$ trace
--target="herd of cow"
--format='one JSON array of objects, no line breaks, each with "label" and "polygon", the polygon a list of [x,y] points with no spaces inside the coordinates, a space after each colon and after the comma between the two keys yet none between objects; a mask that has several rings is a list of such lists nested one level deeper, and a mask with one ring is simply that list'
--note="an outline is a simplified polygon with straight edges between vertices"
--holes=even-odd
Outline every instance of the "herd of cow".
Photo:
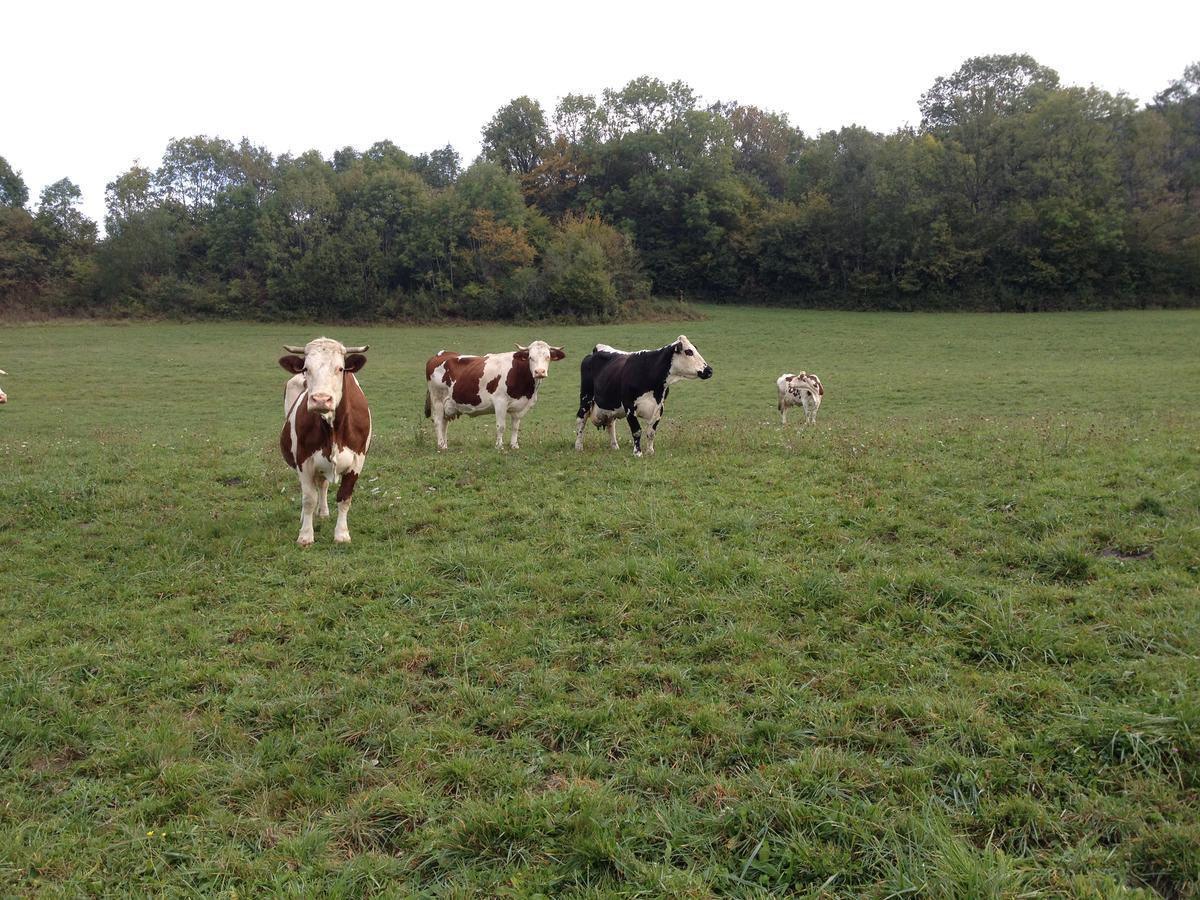
[{"label": "herd of cow", "polygon": [[[369,405],[355,375],[366,363],[367,346],[349,347],[323,336],[303,346],[287,346],[279,364],[292,375],[284,388],[285,421],[279,442],[285,462],[298,473],[302,494],[301,528],[296,542],[302,547],[314,543],[313,518],[329,516],[327,490],[330,483],[338,483],[334,542],[350,542],[347,518],[355,486],[370,448],[372,427]],[[654,439],[671,385],[679,380],[712,378],[713,371],[687,337],[683,335],[661,348],[628,352],[598,343],[581,363],[580,404],[576,421],[575,450],[582,450],[586,422],[607,430],[610,448],[618,449],[617,421],[624,417],[631,431],[635,456],[642,456],[643,422],[646,454],[654,454]],[[550,362],[566,358],[563,349],[539,340],[510,352],[478,355],[441,351],[427,361],[425,415],[433,420],[438,451],[447,449],[447,424],[460,416],[496,415],[496,448],[502,450],[506,421],[511,421],[509,444],[518,450],[520,422],[536,403],[539,383],[547,376]],[[784,425],[789,406],[802,406],[807,423],[814,423],[824,390],[817,375],[785,373],[777,379],[778,407]],[[0,405],[8,401],[0,388]]]},{"label": "herd of cow", "polygon": [[[313,543],[313,516],[329,516],[327,489],[330,482],[339,482],[334,542],[350,542],[347,518],[353,491],[371,444],[371,412],[355,374],[365,365],[368,346],[348,347],[324,336],[301,346],[287,346],[279,364],[292,374],[284,390],[285,421],[280,440],[283,458],[298,473],[302,494],[301,528],[296,542],[303,547]],[[671,384],[683,379],[710,379],[714,372],[687,337],[683,335],[661,348],[628,352],[598,343],[581,363],[580,404],[576,421],[575,450],[583,450],[583,434],[588,421],[608,431],[610,448],[618,449],[616,423],[623,417],[631,430],[635,456],[641,457],[644,422],[647,454],[654,454],[654,438]],[[550,362],[566,358],[563,349],[539,340],[510,352],[472,355],[442,350],[426,361],[425,416],[433,420],[438,451],[447,449],[447,424],[460,416],[495,415],[497,449],[503,449],[506,422],[510,422],[509,447],[519,449],[520,422],[536,403],[539,383],[548,375]],[[803,406],[807,422],[814,423],[824,390],[817,375],[784,373],[777,381],[779,410],[784,424],[788,407]]]}]

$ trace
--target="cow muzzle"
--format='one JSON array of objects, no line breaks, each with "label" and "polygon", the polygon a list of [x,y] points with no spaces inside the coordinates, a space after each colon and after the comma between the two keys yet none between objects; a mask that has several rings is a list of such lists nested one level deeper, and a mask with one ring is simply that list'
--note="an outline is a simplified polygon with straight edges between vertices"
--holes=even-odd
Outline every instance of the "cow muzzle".
[{"label": "cow muzzle", "polygon": [[698,377],[702,380],[707,380],[713,376],[713,368],[707,364],[704,369],[700,372]]},{"label": "cow muzzle", "polygon": [[547,370],[542,369],[540,370],[536,370],[533,372],[533,376],[536,380],[540,380],[545,378],[547,374]]},{"label": "cow muzzle", "polygon": [[309,396],[308,407],[310,411],[321,412],[332,412],[334,408],[332,395],[328,394],[313,394]]}]

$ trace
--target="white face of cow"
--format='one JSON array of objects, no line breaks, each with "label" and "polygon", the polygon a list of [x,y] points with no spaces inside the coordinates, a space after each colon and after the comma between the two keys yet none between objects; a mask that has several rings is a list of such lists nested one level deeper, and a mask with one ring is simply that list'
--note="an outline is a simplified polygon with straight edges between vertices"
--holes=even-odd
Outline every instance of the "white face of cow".
[{"label": "white face of cow", "polygon": [[708,379],[712,377],[713,371],[686,336],[680,334],[675,343],[669,378],[676,381],[681,379],[690,378]]},{"label": "white face of cow", "polygon": [[328,338],[319,338],[310,342],[303,348],[285,347],[292,355],[280,358],[280,365],[290,372],[303,376],[307,393],[307,407],[310,412],[318,413],[331,423],[342,398],[345,372],[358,372],[367,362],[363,353],[368,347],[347,348],[339,342]]},{"label": "white face of cow", "polygon": [[536,340],[527,347],[517,344],[518,351],[515,355],[519,359],[523,353],[527,355],[530,372],[535,380],[540,380],[547,376],[550,362],[565,358],[565,354],[562,348],[552,347],[544,341]]}]

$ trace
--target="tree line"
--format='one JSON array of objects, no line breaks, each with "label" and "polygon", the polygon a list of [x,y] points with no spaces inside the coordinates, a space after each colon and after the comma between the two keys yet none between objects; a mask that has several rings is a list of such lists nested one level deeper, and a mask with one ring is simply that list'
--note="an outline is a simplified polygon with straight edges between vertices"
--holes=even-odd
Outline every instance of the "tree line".
[{"label": "tree line", "polygon": [[1142,107],[1125,95],[1061,84],[1057,73],[1023,54],[972,58],[920,97],[921,125],[883,134],[853,125],[808,137],[782,115],[732,101],[704,105],[686,84],[642,77],[597,96],[567,94],[549,117],[538,102],[522,96],[503,106],[482,129],[482,154],[466,168],[452,146],[413,156],[387,140],[359,150],[274,156],[264,147],[201,136],[171,140],[156,170],[135,165],[106,185],[105,235],[79,211],[80,191],[68,178],[47,186],[33,208],[21,175],[0,157],[0,308],[91,314],[171,314],[235,317],[615,318],[651,295],[852,308],[1041,309],[1196,303],[1200,296],[1200,62]]}]

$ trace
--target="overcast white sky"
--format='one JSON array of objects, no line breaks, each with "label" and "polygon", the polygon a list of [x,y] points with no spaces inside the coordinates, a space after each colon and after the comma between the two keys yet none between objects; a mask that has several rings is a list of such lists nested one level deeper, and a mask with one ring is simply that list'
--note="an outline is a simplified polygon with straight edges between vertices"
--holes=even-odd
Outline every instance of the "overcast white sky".
[{"label": "overcast white sky", "polygon": [[138,160],[154,169],[169,138],[198,134],[251,140],[277,154],[315,148],[327,156],[346,144],[362,149],[385,137],[413,154],[452,143],[468,163],[478,153],[480,129],[500,106],[523,93],[540,100],[549,115],[563,93],[597,93],[643,74],[688,82],[704,101],[735,100],[782,112],[808,133],[855,123],[885,132],[919,120],[916,101],[938,76],[951,74],[968,56],[1025,51],[1059,72],[1064,82],[1122,91],[1145,103],[1200,56],[1200,2],[1089,3],[1015,0],[984,5],[955,2],[776,4],[746,0],[709,7],[702,3],[604,2],[314,4],[216,0],[207,3],[17,0],[4,13],[5,36],[0,54],[0,155],[23,174],[34,203],[42,187],[66,176],[83,188],[85,213],[102,222],[104,185]]}]

